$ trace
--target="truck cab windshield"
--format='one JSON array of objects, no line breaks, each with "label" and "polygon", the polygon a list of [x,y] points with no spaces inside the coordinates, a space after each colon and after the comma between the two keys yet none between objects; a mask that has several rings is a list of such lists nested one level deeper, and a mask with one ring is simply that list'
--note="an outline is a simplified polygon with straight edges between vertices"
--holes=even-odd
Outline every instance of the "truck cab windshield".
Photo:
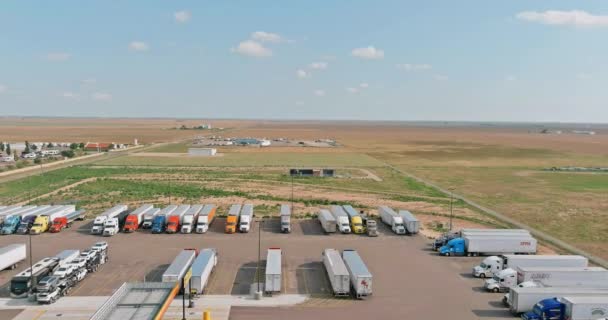
[{"label": "truck cab windshield", "polygon": [[485,263],[482,262],[480,265],[480,266],[482,269],[486,269],[490,268],[490,266],[485,264]]},{"label": "truck cab windshield", "polygon": [[491,278],[495,281],[498,282],[500,282],[501,278],[497,275],[495,275]]},{"label": "truck cab windshield", "polygon": [[23,280],[17,281],[13,281],[15,280],[11,281],[11,291],[15,292],[18,291],[23,291],[27,289],[28,285],[28,281]]}]

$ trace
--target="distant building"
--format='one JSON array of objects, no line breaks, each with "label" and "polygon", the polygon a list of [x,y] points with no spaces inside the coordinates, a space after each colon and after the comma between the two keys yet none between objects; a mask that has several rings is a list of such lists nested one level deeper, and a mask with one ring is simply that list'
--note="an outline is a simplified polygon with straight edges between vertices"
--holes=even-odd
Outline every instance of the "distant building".
[{"label": "distant building", "polygon": [[241,146],[259,146],[263,147],[270,146],[272,141],[264,139],[248,138],[238,138],[233,140],[234,145]]},{"label": "distant building", "polygon": [[112,143],[97,143],[87,142],[84,147],[84,150],[87,151],[100,151],[98,152],[105,151],[109,151],[111,148]]},{"label": "distant building", "polygon": [[215,156],[217,153],[217,149],[213,148],[189,148],[188,151],[188,155],[191,156]]},{"label": "distant building", "polygon": [[334,177],[335,175],[335,169],[313,169],[303,168],[305,169],[299,168],[292,168],[289,172],[291,176],[304,177]]}]

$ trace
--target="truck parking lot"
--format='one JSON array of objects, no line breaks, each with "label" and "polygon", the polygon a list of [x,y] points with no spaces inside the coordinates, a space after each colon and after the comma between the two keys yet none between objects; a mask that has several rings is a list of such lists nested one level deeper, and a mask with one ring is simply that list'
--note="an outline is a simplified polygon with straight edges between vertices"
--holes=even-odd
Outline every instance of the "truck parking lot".
[{"label": "truck parking lot", "polygon": [[[471,276],[471,268],[479,263],[481,258],[457,257],[442,257],[428,247],[430,241],[420,236],[398,236],[383,224],[379,224],[379,237],[368,237],[363,234],[324,234],[317,220],[293,220],[291,234],[281,234],[279,218],[265,222],[261,234],[262,260],[269,247],[280,247],[283,252],[283,266],[282,293],[310,294],[312,298],[299,306],[278,308],[236,307],[231,308],[231,319],[309,319],[314,316],[323,319],[352,317],[357,318],[380,317],[384,319],[507,319],[513,317],[500,301],[503,295],[485,292],[482,281]],[[73,227],[58,234],[46,233],[32,237],[34,262],[67,249],[84,249],[101,240],[109,242],[109,262],[76,286],[69,296],[109,296],[125,281],[160,281],[163,273],[182,248],[217,248],[218,264],[210,280],[206,294],[222,295],[237,294],[248,294],[255,275],[258,252],[258,223],[252,223],[250,233],[225,234],[225,219],[218,217],[206,234],[151,234],[149,230],[139,230],[132,234],[119,233],[109,239],[90,234],[92,220],[75,222]],[[363,301],[334,298],[323,266],[321,253],[327,248],[357,250],[374,276],[374,294]],[[0,297],[8,297],[8,283],[13,275],[27,267],[27,262],[22,262],[17,269],[2,271],[0,275]],[[28,243],[27,235],[0,236],[0,246],[15,243]]]}]

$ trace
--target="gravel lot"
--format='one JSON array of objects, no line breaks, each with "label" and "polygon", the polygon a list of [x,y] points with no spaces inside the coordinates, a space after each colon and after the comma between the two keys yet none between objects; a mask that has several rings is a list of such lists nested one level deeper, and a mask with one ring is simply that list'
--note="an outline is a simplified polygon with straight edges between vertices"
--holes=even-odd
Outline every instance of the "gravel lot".
[{"label": "gravel lot", "polygon": [[[471,267],[479,262],[480,258],[452,257],[441,257],[428,249],[428,241],[420,236],[396,236],[382,226],[380,237],[370,238],[359,235],[324,235],[316,221],[305,220],[294,222],[292,234],[280,234],[277,220],[265,222],[262,232],[262,260],[270,246],[283,248],[283,292],[309,294],[313,297],[304,304],[288,308],[232,307],[230,319],[303,319],[364,318],[379,317],[383,319],[501,319],[514,318],[500,303],[501,295],[484,292],[481,288],[482,281],[469,276]],[[108,296],[125,281],[157,281],[181,248],[217,248],[219,253],[219,262],[208,286],[208,294],[246,294],[253,282],[257,263],[258,229],[256,224],[249,234],[223,234],[224,219],[217,219],[208,233],[203,235],[195,234],[153,235],[145,231],[105,238],[88,234],[91,221],[80,222],[58,234],[44,234],[32,237],[34,261],[66,249],[84,249],[101,240],[108,241],[110,261],[97,272],[89,276],[72,291],[71,296]],[[357,249],[374,276],[374,296],[365,300],[335,299],[329,293],[329,284],[320,259],[323,248]],[[24,261],[17,270],[0,272],[0,296],[8,296],[8,283],[13,275],[27,267]],[[27,242],[28,236],[13,235],[0,237],[0,246],[12,243]]]}]

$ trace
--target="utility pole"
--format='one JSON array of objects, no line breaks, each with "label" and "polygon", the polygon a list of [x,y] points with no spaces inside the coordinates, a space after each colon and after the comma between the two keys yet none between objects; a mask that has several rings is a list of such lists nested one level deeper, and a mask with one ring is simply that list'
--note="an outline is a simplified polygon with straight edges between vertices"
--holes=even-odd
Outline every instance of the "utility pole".
[{"label": "utility pole", "polygon": [[293,211],[294,195],[294,177],[295,176],[291,175],[291,208]]},{"label": "utility pole", "polygon": [[186,295],[185,288],[185,280],[182,276],[181,284],[182,288],[182,320],[186,320],[185,311],[185,293]]},{"label": "utility pole", "polygon": [[261,230],[263,227],[263,223],[264,221],[262,217],[259,222],[258,235],[258,257],[256,274],[257,288],[257,293],[261,292],[260,287],[260,277],[261,251]]}]

